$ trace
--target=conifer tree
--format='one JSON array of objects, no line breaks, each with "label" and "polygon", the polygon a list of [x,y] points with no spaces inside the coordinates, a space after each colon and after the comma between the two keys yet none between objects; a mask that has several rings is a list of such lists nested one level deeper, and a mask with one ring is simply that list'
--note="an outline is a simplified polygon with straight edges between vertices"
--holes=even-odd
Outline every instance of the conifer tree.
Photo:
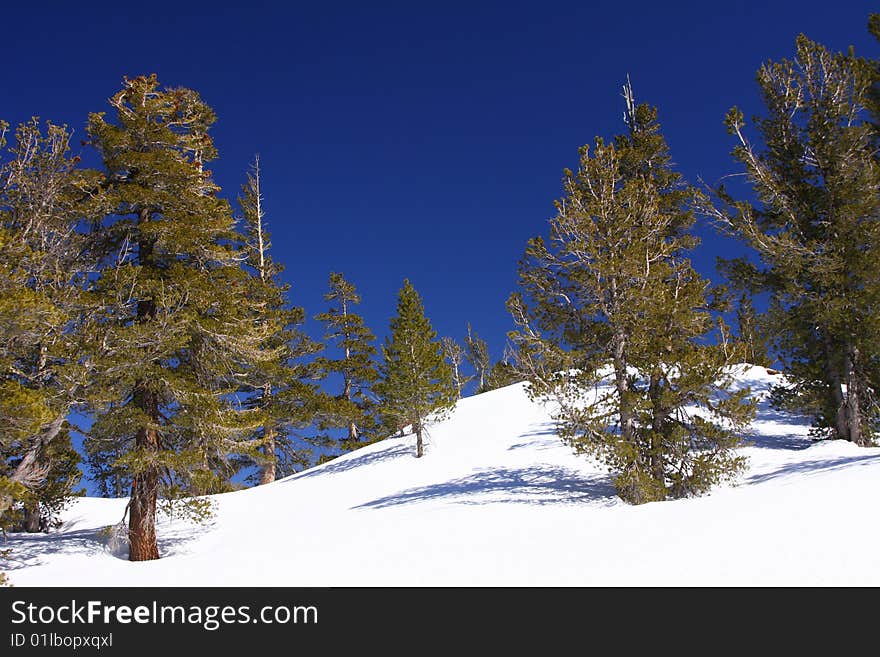
[{"label": "conifer tree", "polygon": [[371,390],[379,376],[373,359],[376,354],[375,337],[369,328],[365,326],[363,318],[354,312],[354,307],[362,302],[354,285],[345,279],[342,273],[332,272],[329,279],[329,290],[323,298],[331,304],[327,312],[316,315],[315,319],[322,322],[325,327],[324,339],[336,346],[343,356],[336,359],[324,358],[318,360],[318,365],[324,372],[340,374],[342,378],[342,390],[331,410],[329,424],[347,429],[347,440],[344,446],[348,449],[356,448],[362,434],[374,428],[375,420],[373,416],[375,405]]},{"label": "conifer tree", "polygon": [[442,337],[441,343],[443,354],[451,369],[453,384],[456,390],[458,399],[462,399],[462,391],[464,387],[473,377],[465,376],[461,370],[461,367],[465,359],[465,353],[463,347],[450,337]]},{"label": "conifer tree", "polygon": [[[38,451],[34,462],[44,475],[39,482],[28,487],[14,506],[5,513],[0,515],[0,527],[32,533],[42,531],[49,531],[57,522],[58,516],[69,504],[73,500],[74,490],[83,475],[79,470],[80,456],[71,443],[69,425],[65,422],[58,434]],[[7,456],[0,464],[0,476],[14,472],[25,455],[19,452]]]},{"label": "conifer tree", "polygon": [[877,157],[878,134],[869,113],[877,101],[873,91],[880,77],[875,63],[856,56],[853,52],[835,53],[802,35],[797,38],[795,58],[763,64],[757,77],[767,114],[755,122],[760,141],[750,139],[743,115],[736,107],[727,114],[726,126],[737,142],[733,155],[744,167],[757,194],[758,206],[735,201],[721,188],[718,195],[729,204],[728,209],[707,211],[754,248],[762,260],[759,267],[739,266],[740,276],[771,295],[768,326],[772,328],[775,346],[792,386],[785,393],[790,405],[813,415],[816,433],[869,446],[880,432],[880,407],[877,396],[876,364],[880,358],[880,203],[880,164]]},{"label": "conifer tree", "polygon": [[491,369],[491,358],[489,352],[488,344],[473,331],[469,322],[467,328],[467,333],[465,337],[465,344],[466,358],[474,371],[477,382],[477,393],[485,391],[487,383],[488,376]]},{"label": "conifer tree", "polygon": [[[116,464],[132,481],[128,511],[129,559],[137,561],[159,558],[156,536],[157,501],[213,489],[219,476],[213,465],[231,454],[254,450],[253,443],[244,439],[261,419],[253,412],[240,412],[229,402],[237,389],[236,367],[264,341],[264,333],[256,330],[244,298],[249,282],[239,263],[230,204],[216,196],[218,189],[204,165],[217,156],[209,131],[216,115],[194,90],[160,88],[155,75],[125,79],[122,89],[109,100],[116,114],[110,121],[101,113],[89,115],[88,138],[102,157],[106,170],[104,201],[110,209],[90,238],[102,257],[102,267],[90,293],[102,310],[88,328],[93,339],[89,350],[95,384],[90,399],[97,413],[88,437],[122,453]],[[197,500],[188,508],[198,511]]]},{"label": "conifer tree", "polygon": [[255,434],[261,453],[258,463],[260,468],[259,483],[266,484],[275,480],[279,470],[286,472],[290,463],[301,458],[288,435],[288,429],[309,425],[317,411],[319,395],[316,384],[317,368],[303,360],[319,351],[323,347],[309,338],[301,328],[306,318],[303,307],[289,305],[289,286],[278,280],[284,267],[270,256],[271,243],[264,212],[259,156],[257,156],[238,199],[243,218],[245,263],[253,273],[244,303],[260,338],[250,353],[245,353],[241,365],[240,390],[247,398],[245,406],[259,412],[261,423]]},{"label": "conifer tree", "polygon": [[746,400],[747,390],[733,392],[728,389],[735,352],[705,340],[713,328],[706,283],[693,269],[685,254],[698,242],[689,232],[694,217],[687,204],[694,193],[671,168],[670,156],[653,107],[635,104],[629,84],[625,87],[627,132],[607,144],[600,138],[580,149],[580,167],[564,174],[565,197],[556,202],[557,215],[550,221],[550,241],[531,239],[519,268],[522,292],[513,295],[507,304],[519,329],[510,334],[533,396],[556,400],[559,435],[577,451],[598,456],[615,473],[614,483],[621,498],[634,504],[703,493],[713,485],[738,473],[744,462],[733,450],[754,409]]},{"label": "conifer tree", "polygon": [[511,356],[505,353],[505,358],[494,363],[490,369],[486,378],[486,382],[483,392],[493,390],[520,382],[522,378],[515,365]]},{"label": "conifer tree", "polygon": [[88,476],[94,488],[100,496],[108,498],[122,498],[130,495],[131,478],[119,462],[124,453],[114,441],[104,445],[93,439],[84,442],[85,453],[85,461],[88,471]]},{"label": "conifer tree", "polygon": [[[0,475],[0,516],[17,501],[32,500],[57,483],[50,479],[58,473],[48,466],[48,453],[54,441],[63,439],[68,412],[82,404],[85,387],[89,380],[87,363],[81,358],[81,327],[91,305],[82,292],[91,263],[82,232],[77,229],[80,222],[89,222],[97,212],[93,191],[99,180],[98,172],[77,168],[79,157],[71,157],[68,128],[47,122],[43,128],[37,118],[18,126],[7,157],[0,164],[0,451],[8,460]],[[0,123],[0,147],[5,143],[6,124]]]},{"label": "conifer tree", "polygon": [[410,425],[416,436],[416,457],[422,457],[424,452],[424,434],[426,426],[440,418],[456,404],[456,394],[450,368],[443,358],[442,349],[435,332],[425,315],[422,300],[408,279],[399,293],[396,316],[391,320],[390,331],[382,350],[383,360],[380,370],[382,378],[376,387],[381,399],[381,413],[400,427]]},{"label": "conifer tree", "polygon": [[760,319],[755,310],[750,295],[742,292],[737,301],[736,315],[738,331],[738,339],[744,344],[744,357],[747,363],[769,367],[772,362],[769,355],[769,348]]}]

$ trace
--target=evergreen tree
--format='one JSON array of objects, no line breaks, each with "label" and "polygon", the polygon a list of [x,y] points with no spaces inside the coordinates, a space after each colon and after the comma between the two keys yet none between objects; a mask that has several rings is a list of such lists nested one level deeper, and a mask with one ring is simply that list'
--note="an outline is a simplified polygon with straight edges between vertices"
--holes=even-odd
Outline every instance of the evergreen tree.
[{"label": "evergreen tree", "polygon": [[272,259],[270,253],[271,244],[263,206],[259,158],[257,156],[238,200],[244,222],[244,239],[245,263],[253,273],[244,302],[260,338],[251,352],[245,354],[241,365],[240,390],[247,398],[245,406],[258,412],[262,420],[254,436],[261,453],[258,463],[260,467],[259,484],[266,484],[275,480],[279,470],[286,471],[292,462],[299,462],[302,457],[288,435],[288,429],[309,426],[317,410],[319,395],[315,381],[318,369],[303,360],[321,350],[321,345],[311,340],[301,328],[306,318],[303,307],[291,306],[288,300],[289,286],[280,282],[279,277],[284,267]]},{"label": "evergreen tree", "polygon": [[756,312],[749,293],[742,293],[738,299],[736,313],[738,332],[738,338],[744,345],[744,356],[747,363],[769,367],[772,363],[769,353],[769,348],[764,329]]},{"label": "evergreen tree", "polygon": [[475,333],[472,330],[470,323],[467,324],[467,334],[465,338],[465,348],[467,360],[475,372],[475,376],[477,381],[477,394],[486,390],[487,381],[491,367],[491,358],[489,352],[488,344]]},{"label": "evergreen tree", "polygon": [[531,239],[519,269],[522,293],[514,294],[507,304],[519,329],[509,335],[518,349],[518,362],[530,380],[532,395],[556,400],[559,434],[579,452],[598,455],[615,474],[615,486],[622,499],[635,503],[699,494],[741,470],[744,460],[733,451],[754,408],[746,402],[747,390],[730,392],[731,369],[736,354],[705,339],[714,327],[706,295],[707,283],[696,274],[685,254],[698,242],[689,232],[694,217],[687,204],[694,193],[671,168],[670,157],[653,108],[634,103],[630,86],[625,86],[627,133],[606,144],[601,138],[581,148],[578,172],[564,171],[565,196],[556,203],[557,213],[550,223],[550,241]]},{"label": "evergreen tree", "polygon": [[486,378],[486,383],[483,391],[489,391],[508,386],[522,381],[522,378],[514,363],[505,357],[505,359],[497,361],[492,365]]},{"label": "evergreen tree", "polygon": [[[73,499],[74,489],[80,481],[82,474],[79,469],[80,456],[71,443],[69,425],[65,424],[54,439],[39,450],[35,463],[43,474],[40,482],[28,488],[14,506],[5,513],[0,515],[0,527],[10,528],[14,531],[36,532],[47,531],[57,524],[59,515]],[[0,463],[0,471],[13,472],[21,462],[23,454],[15,454]]]},{"label": "evergreen tree", "polygon": [[351,450],[357,447],[361,434],[374,428],[375,420],[373,416],[375,404],[370,390],[379,377],[373,358],[376,354],[375,337],[359,315],[353,311],[353,307],[361,303],[361,298],[354,285],[345,279],[342,273],[332,272],[329,281],[329,290],[323,298],[331,304],[327,312],[316,315],[315,319],[322,322],[325,327],[325,340],[334,344],[342,354],[341,358],[334,359],[324,358],[317,361],[323,372],[340,374],[342,378],[342,389],[331,412],[330,425],[344,427],[347,431],[347,441],[344,447]]},{"label": "evergreen tree", "polygon": [[[59,483],[46,478],[57,474],[46,465],[51,444],[63,437],[65,420],[70,410],[80,405],[88,379],[87,364],[81,357],[81,326],[91,306],[82,291],[91,262],[78,224],[89,220],[97,211],[92,192],[100,178],[97,172],[76,168],[79,158],[70,156],[70,134],[66,127],[46,123],[44,128],[36,118],[18,127],[7,157],[0,165],[0,452],[10,460],[0,475],[0,516],[18,500],[37,499],[38,493]],[[0,123],[0,146],[5,144],[6,124]]]},{"label": "evergreen tree", "polygon": [[89,479],[100,496],[107,498],[122,498],[130,495],[131,478],[127,473],[126,469],[119,464],[124,452],[116,442],[111,440],[106,445],[95,438],[84,442],[85,456]]},{"label": "evergreen tree", "polygon": [[444,360],[441,346],[429,321],[425,316],[422,300],[408,279],[399,294],[396,316],[391,320],[390,333],[382,350],[384,360],[380,370],[382,378],[376,387],[381,399],[381,413],[400,427],[410,425],[417,438],[416,457],[423,456],[423,434],[427,425],[440,418],[456,404],[456,394],[449,365]]},{"label": "evergreen tree", "polygon": [[[208,132],[216,117],[195,91],[187,89],[161,89],[154,75],[124,80],[123,88],[110,99],[116,122],[107,121],[103,112],[90,115],[87,135],[100,154],[106,168],[103,199],[110,211],[89,237],[102,257],[102,267],[90,293],[101,309],[88,328],[94,384],[90,399],[97,412],[88,437],[123,454],[115,464],[132,481],[128,515],[129,559],[146,560],[159,558],[155,523],[158,498],[167,500],[213,489],[219,476],[214,464],[232,454],[253,452],[253,444],[243,438],[263,419],[256,413],[239,411],[230,402],[238,386],[235,370],[260,346],[266,334],[256,329],[245,300],[249,278],[239,265],[232,213],[228,203],[217,196],[218,189],[204,165],[217,156]],[[202,508],[194,498],[188,508],[198,513]]]},{"label": "evergreen tree", "polygon": [[456,390],[458,399],[462,399],[462,390],[473,377],[466,376],[462,373],[461,368],[465,358],[464,349],[452,337],[444,337],[440,340],[444,356],[451,369],[453,384]]},{"label": "evergreen tree", "polygon": [[725,123],[738,142],[733,156],[742,163],[754,187],[759,206],[734,201],[722,188],[718,195],[729,204],[729,210],[709,210],[735,234],[747,241],[760,255],[762,266],[739,265],[739,276],[771,296],[768,325],[792,387],[776,398],[787,398],[790,405],[812,414],[818,435],[848,440],[860,445],[870,445],[880,431],[880,408],[877,397],[876,363],[880,360],[880,203],[880,164],[877,157],[878,134],[868,111],[877,104],[872,90],[879,78],[876,64],[849,53],[833,53],[802,35],[797,38],[795,58],[763,64],[757,76],[767,113],[756,122],[760,145],[748,138],[743,114],[734,107]]}]

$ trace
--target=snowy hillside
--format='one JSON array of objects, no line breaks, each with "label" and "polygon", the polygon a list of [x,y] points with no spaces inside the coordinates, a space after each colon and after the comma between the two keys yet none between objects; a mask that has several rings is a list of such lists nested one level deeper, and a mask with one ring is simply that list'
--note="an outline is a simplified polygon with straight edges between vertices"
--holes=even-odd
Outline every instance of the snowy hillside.
[{"label": "snowy hillside", "polygon": [[[450,420],[433,427],[426,457],[415,460],[412,436],[387,440],[270,485],[217,496],[217,515],[208,527],[163,519],[159,527],[161,561],[134,563],[112,556],[98,530],[121,519],[126,500],[80,499],[65,513],[63,529],[50,535],[11,535],[6,545],[13,553],[2,566],[14,585],[93,585],[177,586],[200,585],[380,586],[393,585],[880,585],[880,526],[875,520],[880,481],[880,449],[861,449],[840,441],[813,443],[807,438],[808,423],[760,405],[750,447],[743,448],[750,466],[736,486],[719,488],[707,497],[632,507],[617,500],[607,473],[584,457],[577,457],[555,437],[546,410],[528,400],[521,384],[462,400]],[[762,398],[776,377],[754,366],[739,378]]]}]

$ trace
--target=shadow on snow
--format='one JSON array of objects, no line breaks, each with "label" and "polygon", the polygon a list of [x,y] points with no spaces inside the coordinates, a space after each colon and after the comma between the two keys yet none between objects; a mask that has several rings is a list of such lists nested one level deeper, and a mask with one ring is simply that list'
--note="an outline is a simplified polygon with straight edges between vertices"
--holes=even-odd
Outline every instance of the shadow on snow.
[{"label": "shadow on snow", "polygon": [[[59,554],[85,554],[96,556],[105,554],[123,560],[127,560],[127,549],[121,554],[115,554],[107,548],[108,540],[102,533],[103,526],[78,530],[44,533],[9,533],[5,542],[0,539],[0,549],[11,549],[9,556],[3,560],[0,570],[13,571],[21,568],[39,565],[47,558]],[[208,530],[208,526],[192,524],[185,527],[172,528],[159,526],[157,530],[157,541],[161,558],[172,556],[193,539]]]},{"label": "shadow on snow", "polygon": [[456,504],[475,505],[502,503],[516,503],[536,505],[574,504],[592,501],[617,499],[609,477],[601,475],[590,477],[578,472],[557,467],[534,466],[529,468],[484,470],[464,477],[437,484],[407,490],[358,505],[353,509],[378,509],[434,500],[445,499]]},{"label": "shadow on snow", "polygon": [[327,474],[336,474],[377,463],[401,458],[408,455],[415,457],[415,447],[411,445],[396,445],[384,449],[352,458],[346,458],[340,457],[321,466],[311,468],[286,479],[283,483],[292,482],[316,476],[321,476]]},{"label": "shadow on snow", "polygon": [[851,467],[869,465],[880,461],[880,454],[867,455],[805,461],[787,464],[777,469],[767,473],[757,474],[747,478],[744,483],[755,484],[794,474],[805,474],[825,472],[840,470]]}]

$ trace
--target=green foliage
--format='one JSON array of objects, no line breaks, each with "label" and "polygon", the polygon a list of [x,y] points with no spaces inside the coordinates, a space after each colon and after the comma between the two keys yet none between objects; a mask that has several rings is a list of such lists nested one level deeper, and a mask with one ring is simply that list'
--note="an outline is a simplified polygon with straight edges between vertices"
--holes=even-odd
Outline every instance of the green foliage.
[{"label": "green foliage", "polygon": [[456,342],[453,338],[447,336],[441,339],[441,346],[444,357],[450,367],[454,386],[459,399],[462,397],[464,388],[473,377],[464,374],[462,370],[462,365],[466,356],[465,351],[460,344]]},{"label": "green foliage", "polygon": [[[880,226],[876,219],[880,212],[880,163],[877,158],[878,64],[849,53],[835,53],[801,35],[796,39],[796,57],[763,64],[757,78],[767,112],[754,121],[761,143],[755,143],[746,135],[747,123],[737,107],[729,112],[725,123],[737,142],[733,155],[743,166],[755,190],[758,205],[736,201],[722,189],[717,191],[728,208],[709,211],[733,234],[748,242],[761,258],[760,266],[735,262],[734,279],[751,291],[769,292],[771,300],[765,325],[791,385],[774,396],[779,403],[812,415],[817,436],[843,438],[866,446],[876,439],[880,413],[876,364],[880,358]],[[874,16],[869,27],[875,31],[879,22]]]},{"label": "green foliage", "polygon": [[745,292],[738,299],[736,313],[738,329],[738,340],[743,344],[744,352],[744,358],[748,363],[768,367],[773,364],[769,352],[769,341],[767,335],[769,331],[766,325],[766,317],[759,316],[755,310],[750,296]]},{"label": "green foliage", "polygon": [[[254,478],[260,483],[267,483],[311,464],[311,449],[302,446],[303,440],[293,441],[289,432],[306,427],[323,414],[329,403],[327,396],[319,391],[316,383],[323,375],[318,364],[307,359],[322,350],[322,345],[310,339],[301,328],[306,318],[304,309],[289,303],[289,286],[278,280],[285,267],[271,258],[271,240],[264,212],[259,158],[256,158],[238,200],[243,220],[245,262],[250,273],[243,302],[250,324],[250,330],[255,339],[247,342],[238,359],[236,383],[245,408],[254,413],[255,423],[249,438],[253,447],[239,464],[256,463],[260,471]],[[322,440],[319,435],[312,443]]]},{"label": "green foliage", "polygon": [[70,438],[69,427],[65,426],[53,440],[45,446],[37,460],[40,466],[46,469],[45,478],[41,484],[31,489],[27,502],[33,504],[46,528],[58,525],[60,513],[69,506],[75,496],[75,490],[82,478],[82,473],[79,468],[80,456],[73,446]]},{"label": "green foliage", "polygon": [[491,368],[491,358],[489,352],[488,344],[473,331],[469,322],[467,328],[467,333],[465,339],[465,353],[468,362],[474,370],[477,382],[477,394],[486,390],[487,382]]},{"label": "green foliage", "polygon": [[514,364],[502,360],[494,363],[489,371],[483,391],[488,391],[508,386],[519,382],[523,380],[521,375],[517,370]]},{"label": "green foliage", "polygon": [[169,518],[179,518],[195,524],[207,524],[216,517],[216,504],[211,499],[204,497],[182,497],[190,492],[181,490],[181,496],[177,497],[173,496],[162,498],[159,503],[160,510]]},{"label": "green foliage", "polygon": [[423,456],[423,430],[429,424],[444,416],[456,403],[457,392],[453,383],[451,369],[444,359],[441,345],[434,330],[425,315],[421,299],[409,280],[405,280],[398,297],[397,314],[391,319],[390,332],[382,349],[383,361],[380,369],[382,380],[375,386],[381,400],[380,411],[386,425],[401,429],[410,425],[417,438],[417,456]]},{"label": "green foliage", "polygon": [[626,86],[628,132],[607,143],[600,138],[581,148],[579,170],[564,172],[565,197],[556,203],[557,214],[550,222],[550,240],[531,239],[519,267],[522,292],[512,295],[507,305],[518,327],[509,337],[516,348],[516,369],[529,380],[532,397],[555,401],[559,434],[578,452],[598,456],[614,474],[618,494],[626,501],[638,503],[705,493],[713,484],[736,475],[744,463],[733,451],[755,408],[746,401],[748,390],[731,392],[730,368],[742,354],[734,345],[708,344],[706,338],[715,330],[726,336],[726,327],[712,320],[707,284],[693,269],[685,254],[698,243],[689,230],[694,220],[689,205],[699,193],[682,183],[672,164],[652,107],[634,104],[630,87]]},{"label": "green foliage", "polygon": [[[0,514],[21,512],[21,504],[27,504],[33,516],[41,510],[52,516],[50,505],[61,503],[46,491],[57,484],[56,492],[70,495],[64,476],[55,483],[50,479],[61,472],[51,468],[46,479],[47,458],[57,463],[63,449],[52,444],[57,440],[65,446],[70,442],[60,429],[69,411],[81,403],[83,389],[88,383],[88,363],[82,357],[82,325],[91,308],[83,289],[93,262],[79,225],[96,216],[98,206],[92,193],[99,180],[99,173],[76,167],[80,158],[69,156],[70,132],[65,127],[33,119],[18,126],[11,144],[0,160],[0,450],[2,475],[26,489],[15,495],[0,495]],[[0,145],[5,145],[6,123],[0,124]]]},{"label": "green foliage", "polygon": [[3,425],[2,434],[4,443],[9,444],[25,440],[39,433],[41,427],[53,419],[55,412],[48,404],[49,400],[45,391],[26,387],[16,380],[0,381],[0,415],[3,419]]},{"label": "green foliage", "polygon": [[209,131],[216,115],[194,90],[162,89],[154,75],[128,79],[109,102],[115,111],[111,121],[102,113],[89,115],[88,138],[102,157],[107,172],[100,193],[105,216],[88,237],[102,265],[88,292],[100,311],[89,320],[87,350],[93,369],[89,400],[97,416],[88,436],[90,453],[113,454],[113,473],[138,482],[132,492],[132,554],[140,558],[156,558],[155,537],[148,533],[155,525],[155,497],[176,498],[227,488],[218,481],[229,477],[236,454],[243,458],[255,452],[251,435],[265,418],[258,410],[234,403],[243,383],[241,373],[251,371],[276,326],[255,321],[251,297],[265,292],[240,265],[242,245],[229,204],[217,195],[218,189],[205,165],[217,155]]},{"label": "green foliage", "polygon": [[322,358],[317,359],[317,365],[325,375],[336,374],[342,377],[342,389],[328,408],[323,424],[329,427],[339,427],[347,430],[347,438],[342,445],[343,449],[357,448],[363,434],[370,435],[376,429],[375,402],[371,389],[379,377],[374,360],[376,353],[374,334],[364,324],[363,318],[353,311],[353,307],[361,303],[361,298],[354,285],[347,281],[341,273],[330,273],[329,290],[323,298],[331,304],[329,310],[314,317],[325,325],[324,339],[329,344],[333,344],[342,356],[336,359]]}]

